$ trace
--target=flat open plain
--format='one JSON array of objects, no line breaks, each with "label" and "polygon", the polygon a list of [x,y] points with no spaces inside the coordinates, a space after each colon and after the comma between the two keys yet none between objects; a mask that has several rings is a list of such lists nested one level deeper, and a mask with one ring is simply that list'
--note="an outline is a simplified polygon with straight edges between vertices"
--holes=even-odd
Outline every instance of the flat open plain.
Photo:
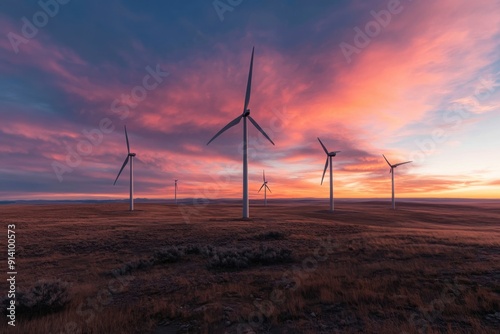
[{"label": "flat open plain", "polygon": [[[47,314],[17,313],[16,328],[8,327],[5,315],[0,324],[1,333],[313,333],[497,333],[500,326],[500,204],[491,202],[423,203],[399,203],[396,211],[389,210],[390,202],[370,201],[362,202],[336,201],[336,213],[329,213],[327,204],[317,201],[270,201],[268,207],[252,203],[250,220],[241,220],[241,204],[178,205],[136,204],[136,211],[128,213],[126,204],[0,205],[2,235],[6,236],[8,224],[16,224],[17,290],[26,292],[40,280],[67,282],[68,301],[64,307]],[[6,280],[1,279],[1,290],[8,291]],[[5,250],[6,237],[2,237],[1,244]],[[2,266],[6,275],[6,254]]]}]

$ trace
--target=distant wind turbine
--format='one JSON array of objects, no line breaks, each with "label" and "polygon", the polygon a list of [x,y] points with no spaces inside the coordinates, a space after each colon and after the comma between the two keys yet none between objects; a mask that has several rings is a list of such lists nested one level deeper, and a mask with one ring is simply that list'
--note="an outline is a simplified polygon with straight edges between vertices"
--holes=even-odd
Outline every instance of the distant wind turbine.
[{"label": "distant wind turbine", "polygon": [[248,107],[250,100],[252,75],[254,52],[254,47],[252,53],[246,92],[243,113],[229,123],[216,134],[207,144],[209,144],[222,133],[232,127],[238,124],[243,117],[243,200],[243,218],[249,218],[249,202],[248,179],[248,142],[247,117],[259,132],[260,131],[274,146],[274,143],[264,131],[250,115],[250,110]]},{"label": "distant wind turbine", "polygon": [[318,140],[327,156],[324,170],[321,182],[322,185],[324,178],[328,165],[329,163],[330,167],[330,211],[333,212],[334,210],[334,206],[333,197],[334,199],[333,190],[333,179],[332,162],[332,158],[338,155],[336,154],[342,152],[340,151],[336,151],[328,152],[328,151],[324,145],[318,137]]},{"label": "distant wind turbine", "polygon": [[175,204],[177,204],[177,195],[178,183],[177,185],[178,179],[175,179],[174,192]]},{"label": "distant wind turbine", "polygon": [[266,181],[264,169],[263,171],[263,183],[258,192],[260,192],[263,187],[264,189],[264,203],[266,207],[267,205],[267,191],[265,190],[269,190],[271,194],[271,191],[267,184],[268,182]]},{"label": "distant wind turbine", "polygon": [[127,164],[130,158],[130,211],[134,210],[133,187],[133,159],[136,155],[136,153],[131,153],[130,150],[129,142],[128,137],[126,126],[125,127],[125,131],[126,141],[128,153],[126,158],[114,182],[114,186],[115,185],[121,173]]},{"label": "distant wind turbine", "polygon": [[410,163],[413,161],[409,161],[396,164],[392,165],[387,159],[384,154],[383,156],[384,158],[387,163],[390,167],[390,172],[392,175],[392,209],[395,209],[395,197],[394,178],[394,169],[399,166],[405,164]]}]

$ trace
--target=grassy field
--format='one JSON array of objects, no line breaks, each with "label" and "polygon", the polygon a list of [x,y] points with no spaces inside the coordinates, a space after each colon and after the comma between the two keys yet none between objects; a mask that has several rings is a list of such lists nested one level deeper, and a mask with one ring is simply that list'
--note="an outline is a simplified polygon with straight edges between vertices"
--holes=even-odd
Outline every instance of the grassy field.
[{"label": "grassy field", "polygon": [[[236,204],[182,205],[136,204],[136,212],[127,212],[127,204],[1,205],[2,244],[5,249],[8,224],[16,224],[16,251],[17,287],[26,305],[19,305],[15,327],[8,326],[6,316],[0,324],[1,333],[351,333],[497,333],[500,326],[500,205],[481,203],[434,204],[400,203],[397,211],[390,210],[387,202],[337,202],[337,211],[331,215],[323,203],[295,202],[251,206],[251,220],[241,220],[241,206]],[[1,279],[1,291],[8,291],[6,280]],[[7,273],[5,253],[2,267]]]}]

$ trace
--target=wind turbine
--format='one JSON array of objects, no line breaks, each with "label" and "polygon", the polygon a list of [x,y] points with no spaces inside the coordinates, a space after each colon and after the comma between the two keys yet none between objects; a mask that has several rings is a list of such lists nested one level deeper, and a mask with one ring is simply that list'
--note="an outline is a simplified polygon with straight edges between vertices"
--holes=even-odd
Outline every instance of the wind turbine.
[{"label": "wind turbine", "polygon": [[318,137],[318,140],[327,156],[324,170],[321,182],[322,185],[324,177],[329,163],[330,167],[330,211],[332,212],[334,211],[333,194],[333,179],[332,162],[332,158],[338,155],[336,154],[342,152],[340,151],[336,151],[328,152],[328,151],[324,145]]},{"label": "wind turbine", "polygon": [[390,172],[392,175],[392,209],[395,209],[395,200],[394,175],[394,169],[399,166],[405,164],[410,163],[413,161],[409,161],[396,164],[392,165],[387,159],[384,154],[383,156],[384,158],[387,163],[390,167]]},{"label": "wind turbine", "polygon": [[175,203],[176,205],[177,203],[177,194],[178,184],[177,186],[178,179],[175,179],[174,193]]},{"label": "wind turbine", "polygon": [[266,207],[267,205],[267,191],[265,190],[269,190],[271,193],[271,191],[267,184],[268,182],[266,181],[264,169],[263,172],[263,183],[258,192],[260,192],[263,187],[264,189],[264,203]]},{"label": "wind turbine", "polygon": [[115,185],[121,173],[127,164],[130,158],[130,211],[134,210],[133,189],[133,159],[136,155],[136,153],[131,153],[130,150],[129,142],[128,137],[126,126],[125,127],[125,132],[127,148],[128,153],[126,158],[114,182],[114,186]]},{"label": "wind turbine", "polygon": [[250,110],[248,107],[250,101],[251,87],[252,75],[254,52],[254,47],[252,53],[246,92],[243,113],[229,123],[216,134],[207,144],[208,145],[223,132],[236,125],[243,119],[243,200],[243,219],[249,218],[249,203],[248,180],[248,142],[247,119],[254,125],[256,129],[262,133],[274,146],[275,144],[271,139],[250,115]]}]

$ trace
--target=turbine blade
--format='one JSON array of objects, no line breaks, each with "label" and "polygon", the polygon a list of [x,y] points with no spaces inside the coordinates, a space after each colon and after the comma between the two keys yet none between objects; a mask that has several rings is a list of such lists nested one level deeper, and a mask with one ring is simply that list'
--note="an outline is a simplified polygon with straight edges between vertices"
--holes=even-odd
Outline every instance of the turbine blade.
[{"label": "turbine blade", "polygon": [[251,59],[249,73],[247,84],[247,86],[245,98],[245,103],[243,111],[244,114],[247,109],[250,101],[251,89],[252,74],[253,68],[254,48],[252,50],[252,54]]},{"label": "turbine blade", "polygon": [[262,186],[260,187],[258,192],[262,191],[261,190],[265,185],[266,184],[262,184]]},{"label": "turbine blade", "polygon": [[321,141],[319,137],[317,138],[324,150],[327,155],[328,155],[328,151],[324,145]]},{"label": "turbine blade", "polygon": [[321,186],[322,185],[324,178],[324,176],[326,172],[328,166],[329,158],[327,155],[326,162],[322,178],[321,182]]},{"label": "turbine blade", "polygon": [[124,162],[114,182],[114,186],[115,185],[121,173],[125,167],[129,160],[129,156],[127,154],[127,157]]},{"label": "turbine blade", "polygon": [[263,180],[265,183],[265,172],[263,169]]},{"label": "turbine blade", "polygon": [[126,140],[128,153],[130,154],[130,150],[128,136],[126,126],[124,126],[125,130]]},{"label": "turbine blade", "polygon": [[391,165],[391,169],[393,167],[390,163],[385,156],[384,154],[383,156],[385,160],[388,164],[390,167]]},{"label": "turbine blade", "polygon": [[216,134],[207,144],[208,145],[216,138],[225,131],[230,128],[238,124],[243,116],[239,116],[229,123]]},{"label": "turbine blade", "polygon": [[334,154],[338,153],[341,153],[341,151],[335,151],[331,153],[336,153]]},{"label": "turbine blade", "polygon": [[266,183],[266,188],[268,189],[270,193],[272,193],[270,189],[267,185]]},{"label": "turbine blade", "polygon": [[406,161],[408,162],[399,163],[393,166],[395,167],[405,164],[413,162],[411,161]]},{"label": "turbine blade", "polygon": [[248,118],[251,122],[257,129],[258,130],[274,145],[275,145],[273,141],[270,138],[264,131],[251,116],[247,116]]}]

